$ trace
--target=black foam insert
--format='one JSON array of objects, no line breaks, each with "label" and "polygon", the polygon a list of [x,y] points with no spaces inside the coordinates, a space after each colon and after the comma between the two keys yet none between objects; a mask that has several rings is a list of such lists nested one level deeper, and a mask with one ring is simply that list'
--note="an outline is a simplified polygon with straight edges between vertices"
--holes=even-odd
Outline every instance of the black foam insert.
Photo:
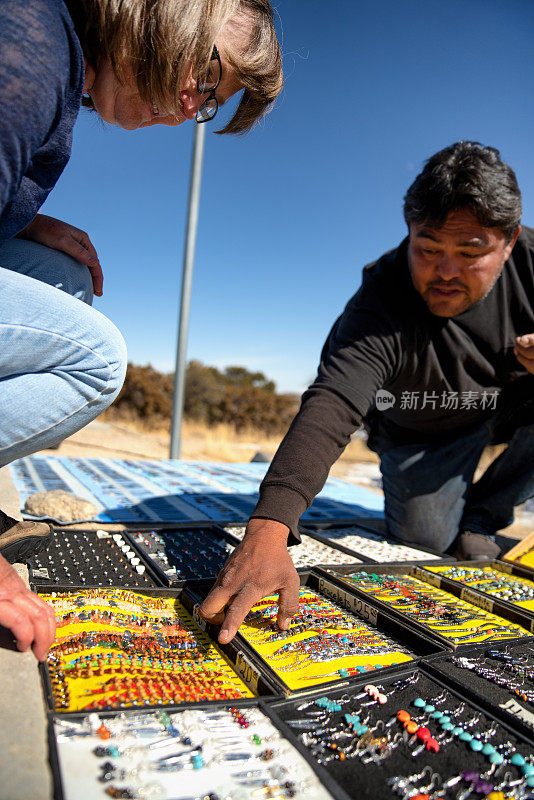
[{"label": "black foam insert", "polygon": [[501,707],[506,704],[510,704],[511,699],[526,712],[520,718],[527,731],[534,732],[534,704],[524,700],[511,689],[496,683],[467,668],[462,668],[453,662],[459,658],[465,658],[471,661],[476,661],[483,666],[495,668],[512,682],[534,692],[534,681],[523,680],[512,673],[503,671],[501,660],[489,657],[488,653],[497,650],[512,655],[516,661],[527,656],[529,666],[534,670],[534,642],[510,646],[482,646],[471,651],[433,659],[430,668],[439,671],[441,679],[446,682],[451,680],[464,687],[464,690],[499,708],[502,713],[509,718],[512,723],[517,723],[517,716],[509,706],[510,711]]},{"label": "black foam insert", "polygon": [[[344,761],[333,760],[324,765],[324,769],[351,798],[390,798],[395,796],[387,780],[394,776],[407,776],[420,772],[427,764],[445,780],[469,770],[479,773],[486,773],[492,767],[487,757],[471,750],[468,744],[454,738],[452,742],[440,748],[439,753],[431,753],[425,750],[417,757],[412,756],[407,745],[403,743],[378,765],[374,763],[363,764],[358,757],[348,758]],[[494,719],[491,714],[478,711],[464,697],[449,690],[420,670],[383,681],[374,680],[389,696],[384,706],[377,703],[364,707],[360,705],[368,701],[368,697],[343,705],[342,710],[329,715],[325,728],[342,721],[344,713],[355,713],[362,707],[361,718],[370,713],[369,727],[375,726],[378,720],[389,721],[401,708],[414,717],[419,716],[421,711],[413,706],[413,699],[420,697],[428,701],[445,692],[445,700],[436,703],[437,710],[453,712],[464,701],[466,710],[460,714],[450,713],[452,722],[462,725],[476,714],[480,720],[469,729],[471,733],[488,731]],[[303,698],[273,705],[276,715],[285,722],[306,717],[306,711],[319,711],[315,704],[302,711],[297,711],[298,706],[310,701]],[[495,746],[510,741],[526,759],[531,747],[498,723],[496,732],[488,741]],[[324,695],[333,700],[355,696],[364,690],[362,685],[331,691],[325,690]],[[453,799],[461,787],[467,789],[468,783],[462,783],[450,790],[445,797]],[[431,719],[427,725],[434,737],[443,730]],[[393,733],[404,730],[402,725],[396,720],[388,730]],[[419,675],[416,684],[405,685],[405,676]],[[522,775],[517,767],[506,766],[516,779]],[[289,727],[300,740],[302,746],[302,732]],[[310,757],[314,758],[310,747],[304,747]],[[340,739],[338,744],[351,741]]]},{"label": "black foam insert", "polygon": [[153,530],[130,532],[132,540],[145,556],[163,572],[170,585],[186,579],[215,578],[235,546],[226,542],[221,531],[216,532],[211,528],[186,528],[178,529]]},{"label": "black foam insert", "polygon": [[32,581],[38,586],[51,586],[59,584],[98,586],[153,587],[159,585],[146,570],[146,563],[133,549],[128,541],[119,533],[113,534],[103,531],[68,531],[54,530],[51,543],[48,548],[29,560]]}]

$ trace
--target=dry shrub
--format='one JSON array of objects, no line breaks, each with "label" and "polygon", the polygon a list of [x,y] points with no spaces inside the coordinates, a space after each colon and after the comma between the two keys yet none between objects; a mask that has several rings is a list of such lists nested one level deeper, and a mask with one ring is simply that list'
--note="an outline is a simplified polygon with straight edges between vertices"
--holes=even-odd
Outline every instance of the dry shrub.
[{"label": "dry shrub", "polygon": [[150,366],[140,366],[129,363],[124,384],[118,396],[112,405],[107,416],[111,419],[119,419],[131,421],[142,420],[152,428],[162,427],[169,424],[172,407],[173,383],[172,378],[159,372]]},{"label": "dry shrub", "polygon": [[[222,424],[232,426],[237,433],[252,430],[271,436],[285,432],[298,408],[298,399],[295,395],[277,394],[275,384],[258,371],[254,373],[241,366],[232,366],[221,372],[217,368],[204,365],[197,361],[192,361],[187,366],[184,411],[185,419],[211,427]],[[133,424],[137,421],[142,421],[144,427],[153,430],[169,427],[172,407],[173,376],[160,373],[152,367],[129,364],[124,385],[119,395],[107,413],[107,418],[114,421],[125,421]]]}]

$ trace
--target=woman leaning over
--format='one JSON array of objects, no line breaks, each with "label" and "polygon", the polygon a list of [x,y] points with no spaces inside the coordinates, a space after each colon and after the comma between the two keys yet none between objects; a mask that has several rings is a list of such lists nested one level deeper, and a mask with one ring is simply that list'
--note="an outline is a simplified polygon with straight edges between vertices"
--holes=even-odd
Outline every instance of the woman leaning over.
[{"label": "woman leaning over", "polygon": [[[160,124],[176,126],[190,119],[201,123],[214,118],[220,105],[237,92],[243,92],[231,121],[218,133],[244,133],[267,111],[282,87],[281,59],[269,0],[66,0],[1,0],[0,15],[0,466],[43,448],[53,446],[91,421],[113,401],[123,383],[126,360],[124,341],[115,326],[91,306],[93,294],[102,295],[102,272],[95,248],[87,233],[69,224],[37,213],[69,160],[73,127],[81,105],[92,107],[104,121],[128,130]],[[0,624],[11,629],[20,650],[32,648],[37,658],[43,660],[54,636],[55,622],[51,609],[27,589],[8,562],[26,557],[48,541],[48,525],[17,522],[0,511]]]}]

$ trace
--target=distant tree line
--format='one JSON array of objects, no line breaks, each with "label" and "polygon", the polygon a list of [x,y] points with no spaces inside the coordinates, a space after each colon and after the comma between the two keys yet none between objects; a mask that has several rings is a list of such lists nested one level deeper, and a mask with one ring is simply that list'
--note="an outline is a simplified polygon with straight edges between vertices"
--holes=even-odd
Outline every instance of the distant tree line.
[{"label": "distant tree line", "polygon": [[[190,361],[187,366],[186,375],[184,413],[186,419],[203,423],[209,427],[223,422],[232,425],[238,432],[251,428],[272,436],[286,430],[298,408],[298,396],[291,394],[277,394],[275,383],[260,372],[252,372],[241,366],[230,366],[222,371],[197,361]],[[161,373],[152,367],[129,364],[124,386],[108,412],[110,417],[138,420],[151,427],[159,427],[170,424],[174,375]]]}]

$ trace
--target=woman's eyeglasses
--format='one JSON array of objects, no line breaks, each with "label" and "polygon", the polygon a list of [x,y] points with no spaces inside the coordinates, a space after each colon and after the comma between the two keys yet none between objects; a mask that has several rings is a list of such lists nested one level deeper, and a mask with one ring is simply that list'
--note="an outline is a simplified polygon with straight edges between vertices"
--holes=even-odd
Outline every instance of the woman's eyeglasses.
[{"label": "woman's eyeglasses", "polygon": [[219,107],[215,92],[221,81],[222,77],[222,68],[219,53],[216,46],[214,45],[208,68],[207,74],[197,79],[197,90],[199,94],[208,94],[208,96],[200,106],[196,115],[196,123],[202,123],[213,119],[217,113]]}]

